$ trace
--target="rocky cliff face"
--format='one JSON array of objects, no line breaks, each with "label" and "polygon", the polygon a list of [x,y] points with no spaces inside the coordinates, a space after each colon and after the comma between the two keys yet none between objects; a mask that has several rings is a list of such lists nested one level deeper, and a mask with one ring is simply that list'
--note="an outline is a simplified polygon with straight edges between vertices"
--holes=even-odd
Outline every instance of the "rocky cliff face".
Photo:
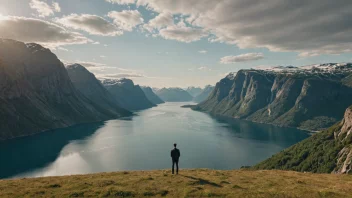
[{"label": "rocky cliff face", "polygon": [[102,81],[102,83],[107,90],[111,93],[118,102],[120,106],[124,108],[132,111],[135,110],[140,110],[150,108],[155,106],[157,106],[150,101],[149,101],[143,91],[139,85],[134,85],[133,81],[129,79],[125,79],[115,80],[107,79]]},{"label": "rocky cliff face", "polygon": [[343,120],[327,130],[320,132],[289,148],[254,166],[253,169],[275,169],[313,172],[320,173],[329,173],[352,174],[352,132],[351,134],[352,126],[352,107],[349,107],[345,112]]},{"label": "rocky cliff face", "polygon": [[152,103],[158,105],[156,104],[161,104],[165,102],[161,99],[161,98],[156,95],[152,89],[153,88],[147,87],[141,87],[148,100],[152,102]]},{"label": "rocky cliff face", "polygon": [[205,101],[211,93],[213,91],[214,87],[214,86],[209,85],[207,86],[203,89],[202,88],[202,92],[197,95],[193,98],[193,101],[199,103]]},{"label": "rocky cliff face", "polygon": [[206,101],[199,104],[197,109],[208,112],[232,117],[245,119],[257,122],[268,123],[283,126],[297,127],[309,130],[320,130],[328,127],[342,119],[342,115],[344,111],[352,102],[350,99],[352,96],[352,88],[346,85],[344,81],[352,71],[335,69],[337,71],[314,71],[310,70],[302,72],[282,72],[258,70],[241,70],[236,75],[231,74],[217,83],[215,88]]},{"label": "rocky cliff face", "polygon": [[352,107],[351,107],[346,110],[343,121],[341,123],[342,126],[340,130],[336,130],[334,133],[334,137],[336,141],[337,141],[344,146],[343,147],[338,153],[336,166],[334,170],[335,173],[351,173],[352,175]]},{"label": "rocky cliff face", "polygon": [[94,103],[77,91],[71,82],[64,65],[60,61],[51,51],[37,44],[27,44],[12,40],[0,39],[0,136],[0,140],[24,136],[51,129],[65,127],[79,123],[97,121],[109,119],[110,115],[105,112],[100,110]]},{"label": "rocky cliff face", "polygon": [[159,90],[155,93],[164,101],[171,102],[183,102],[192,101],[193,97],[186,91],[180,88],[163,88]]},{"label": "rocky cliff face", "polygon": [[74,64],[66,66],[69,76],[74,86],[78,90],[85,96],[95,103],[100,109],[113,117],[118,118],[118,117],[131,115],[132,113],[127,110],[120,107],[117,101],[104,87],[98,79],[84,67],[78,64]]}]

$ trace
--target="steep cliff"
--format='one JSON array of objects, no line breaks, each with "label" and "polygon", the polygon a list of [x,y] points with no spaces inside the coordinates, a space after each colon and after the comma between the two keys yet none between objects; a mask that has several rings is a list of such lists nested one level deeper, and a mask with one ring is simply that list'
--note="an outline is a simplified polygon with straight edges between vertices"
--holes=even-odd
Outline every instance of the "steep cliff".
[{"label": "steep cliff", "polygon": [[161,98],[156,95],[152,89],[153,88],[147,87],[141,87],[148,100],[152,102],[152,103],[158,105],[156,104],[161,104],[165,102],[161,99]]},{"label": "steep cliff", "polygon": [[202,92],[201,92],[193,98],[193,101],[199,103],[205,101],[211,93],[213,91],[214,87],[215,86],[207,85],[203,90],[202,88]]},{"label": "steep cliff", "polygon": [[78,64],[75,64],[66,66],[69,76],[72,82],[76,89],[80,91],[85,96],[95,103],[95,104],[109,113],[113,117],[118,117],[131,115],[132,113],[127,110],[120,107],[116,99],[108,92],[97,78],[84,67]]},{"label": "steep cliff", "polygon": [[164,101],[169,102],[183,102],[192,101],[193,97],[186,91],[180,88],[163,88],[159,90],[155,93]]},{"label": "steep cliff", "polygon": [[27,44],[12,40],[0,39],[0,136],[0,140],[24,136],[51,129],[65,127],[79,123],[105,120],[111,118],[110,114],[99,107],[76,90],[71,81],[64,66],[56,56],[49,50],[37,44]]},{"label": "steep cliff", "polygon": [[297,127],[309,130],[320,130],[328,127],[342,119],[342,116],[345,109],[352,104],[352,88],[345,83],[346,79],[351,72],[352,64],[349,64],[347,69],[335,68],[335,70],[309,70],[290,72],[283,72],[259,70],[240,70],[236,75],[231,74],[217,83],[215,88],[206,101],[199,104],[196,109],[216,114],[245,119],[257,122],[268,123],[283,126]]},{"label": "steep cliff", "polygon": [[290,147],[253,167],[253,169],[273,169],[288,170],[303,171],[321,173],[345,173],[352,174],[352,107],[349,107],[345,112],[343,120],[327,130],[320,132],[301,142]]},{"label": "steep cliff", "polygon": [[118,102],[120,106],[128,110],[140,110],[150,108],[155,106],[157,106],[150,101],[149,101],[143,91],[139,85],[134,85],[133,81],[129,79],[125,79],[115,80],[107,79],[102,81],[102,83],[107,90],[111,93]]}]

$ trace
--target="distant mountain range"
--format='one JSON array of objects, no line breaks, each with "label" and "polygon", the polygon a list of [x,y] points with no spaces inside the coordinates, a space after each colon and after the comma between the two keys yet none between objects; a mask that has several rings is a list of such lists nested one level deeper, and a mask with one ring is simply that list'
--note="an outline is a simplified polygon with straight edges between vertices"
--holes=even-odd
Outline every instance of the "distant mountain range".
[{"label": "distant mountain range", "polygon": [[331,63],[299,68],[276,68],[269,70],[241,70],[234,74],[230,74],[216,84],[216,86],[206,101],[200,103],[195,109],[218,115],[250,120],[255,122],[266,123],[282,126],[296,127],[308,130],[322,130],[332,125],[342,119],[343,113],[347,107],[351,105],[352,90],[351,86],[352,78],[352,64],[335,64]]},{"label": "distant mountain range", "polygon": [[193,101],[197,103],[203,102],[204,101],[209,97],[211,93],[214,89],[214,86],[208,85],[200,92],[200,93],[193,98]]},{"label": "distant mountain range", "polygon": [[118,102],[120,106],[126,109],[131,110],[141,110],[149,108],[156,106],[155,104],[148,100],[148,99],[143,91],[139,85],[134,85],[133,81],[129,79],[125,79],[115,80],[107,79],[102,81],[103,86],[113,95]]},{"label": "distant mountain range", "polygon": [[163,88],[158,90],[157,89],[156,93],[163,101],[168,102],[183,102],[192,101],[193,99],[193,98],[188,92],[181,88]]},{"label": "distant mountain range", "polygon": [[152,102],[152,103],[157,105],[158,104],[166,103],[160,98],[160,97],[156,95],[152,89],[152,88],[146,86],[142,86],[144,87],[141,87],[148,100]]},{"label": "distant mountain range", "polygon": [[203,101],[207,99],[214,87],[210,85],[207,85],[204,89],[199,87],[194,87],[192,86],[185,89],[179,88],[180,87],[158,89],[154,88],[153,90],[159,97],[165,101],[170,102],[187,102],[192,101],[198,103]]},{"label": "distant mountain range", "polygon": [[203,90],[201,87],[197,87],[191,86],[185,89],[192,97],[196,97],[197,96],[204,91]]}]

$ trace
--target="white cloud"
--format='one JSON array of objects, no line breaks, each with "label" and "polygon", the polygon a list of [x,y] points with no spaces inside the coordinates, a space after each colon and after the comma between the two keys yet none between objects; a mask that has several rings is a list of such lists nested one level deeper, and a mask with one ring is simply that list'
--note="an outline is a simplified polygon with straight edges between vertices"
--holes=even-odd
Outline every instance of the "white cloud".
[{"label": "white cloud", "polygon": [[127,31],[132,31],[134,27],[135,27],[140,24],[142,24],[144,20],[138,10],[124,10],[120,12],[114,11],[112,11],[108,13],[108,17],[112,18],[116,26],[122,30]]},{"label": "white cloud", "polygon": [[47,47],[52,48],[64,45],[77,44],[82,44],[94,42],[81,34],[76,32],[71,32],[60,26],[53,23],[38,19],[21,17],[16,17],[8,16],[6,17],[0,17],[0,37],[18,40],[24,42],[35,42],[43,45]]},{"label": "white cloud", "polygon": [[114,4],[118,4],[122,5],[131,4],[135,3],[136,0],[106,0],[106,2],[113,3]]},{"label": "white cloud", "polygon": [[160,36],[165,39],[176,40],[181,42],[190,43],[190,42],[197,41],[204,37],[208,36],[208,32],[207,34],[203,29],[198,28],[188,27],[185,25],[183,21],[182,21],[176,25],[169,26],[166,28],[160,30],[159,33]]},{"label": "white cloud", "polygon": [[197,70],[207,71],[211,71],[211,69],[205,66],[203,66],[196,69],[199,69]]},{"label": "white cloud", "polygon": [[169,13],[160,13],[159,15],[152,19],[146,24],[143,25],[144,28],[150,32],[151,32],[155,29],[160,29],[167,26],[173,25],[174,21],[173,19],[173,15]]},{"label": "white cloud", "polygon": [[65,16],[61,18],[56,18],[55,21],[67,27],[72,28],[78,30],[82,30],[88,32],[88,33],[93,35],[110,36],[114,36],[123,34],[123,32],[121,31],[113,24],[101,17],[96,15],[84,14],[80,15],[76,14],[70,14],[72,15]]},{"label": "white cloud", "polygon": [[59,47],[52,49],[55,50],[59,50],[69,52],[73,52],[73,51],[63,47]]},{"label": "white cloud", "polygon": [[106,56],[102,55],[101,54],[100,58],[108,58]]},{"label": "white cloud", "polygon": [[80,64],[91,72],[94,73],[97,78],[124,78],[122,77],[128,78],[145,77],[140,70],[135,70],[117,67],[115,66],[110,66],[106,64],[97,62],[87,61],[78,60],[74,61],[65,61],[64,63],[65,65]]},{"label": "white cloud", "polygon": [[246,53],[248,54],[243,54],[235,56],[226,56],[221,58],[220,63],[225,64],[229,64],[237,62],[244,62],[256,60],[263,59],[264,57],[265,56],[261,53]]},{"label": "white cloud", "polygon": [[55,2],[54,1],[52,5],[55,12],[61,12],[61,6],[60,8],[59,3]]},{"label": "white cloud", "polygon": [[64,63],[67,65],[71,64],[75,64],[76,63],[81,65],[87,68],[98,68],[107,67],[107,65],[102,63],[93,62],[85,61],[76,60],[75,62],[69,63]]},{"label": "white cloud", "polygon": [[185,20],[194,26],[200,27],[207,31],[209,31],[215,36],[209,41],[224,42],[231,44],[235,44],[241,48],[258,48],[265,47],[272,51],[292,51],[300,53],[300,56],[310,56],[322,54],[332,54],[348,52],[352,52],[352,39],[351,41],[352,28],[350,20],[352,17],[352,3],[348,0],[341,0],[333,1],[329,0],[291,1],[282,1],[276,0],[268,1],[256,1],[256,2],[245,0],[176,0],[138,0],[137,4],[145,6],[149,9],[160,13],[167,12],[174,14],[179,14],[189,17]]},{"label": "white cloud", "polygon": [[31,0],[29,4],[30,8],[35,9],[38,14],[39,17],[45,17],[49,16],[54,15],[54,12],[59,12],[62,10],[57,2],[53,2],[52,6],[51,6],[47,3],[45,1],[35,0]]},{"label": "white cloud", "polygon": [[122,73],[113,73],[115,74],[111,74],[101,75],[102,78],[111,78],[115,79],[124,78],[136,78],[145,77],[144,75],[140,74],[123,73]]},{"label": "white cloud", "polygon": [[198,52],[198,53],[205,54],[208,52],[205,50],[201,50],[199,51]]}]

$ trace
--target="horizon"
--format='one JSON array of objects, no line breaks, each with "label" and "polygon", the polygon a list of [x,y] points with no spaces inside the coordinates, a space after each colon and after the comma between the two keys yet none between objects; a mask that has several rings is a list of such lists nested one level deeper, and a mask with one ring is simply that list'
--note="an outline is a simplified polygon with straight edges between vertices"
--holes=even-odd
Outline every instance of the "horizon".
[{"label": "horizon", "polygon": [[32,42],[40,44],[51,49],[63,63],[77,63],[84,66],[99,78],[130,78],[138,85],[159,88],[168,87],[203,87],[215,84],[229,73],[244,69],[257,68],[284,65],[302,66],[315,64],[337,62],[335,63],[351,62],[352,43],[348,38],[352,30],[347,19],[351,6],[344,1],[330,3],[330,1],[312,1],[303,3],[275,2],[248,3],[244,1],[195,1],[127,0],[93,0],[79,1],[25,0],[20,3],[18,1],[0,0],[0,37],[18,40],[28,43]]}]

